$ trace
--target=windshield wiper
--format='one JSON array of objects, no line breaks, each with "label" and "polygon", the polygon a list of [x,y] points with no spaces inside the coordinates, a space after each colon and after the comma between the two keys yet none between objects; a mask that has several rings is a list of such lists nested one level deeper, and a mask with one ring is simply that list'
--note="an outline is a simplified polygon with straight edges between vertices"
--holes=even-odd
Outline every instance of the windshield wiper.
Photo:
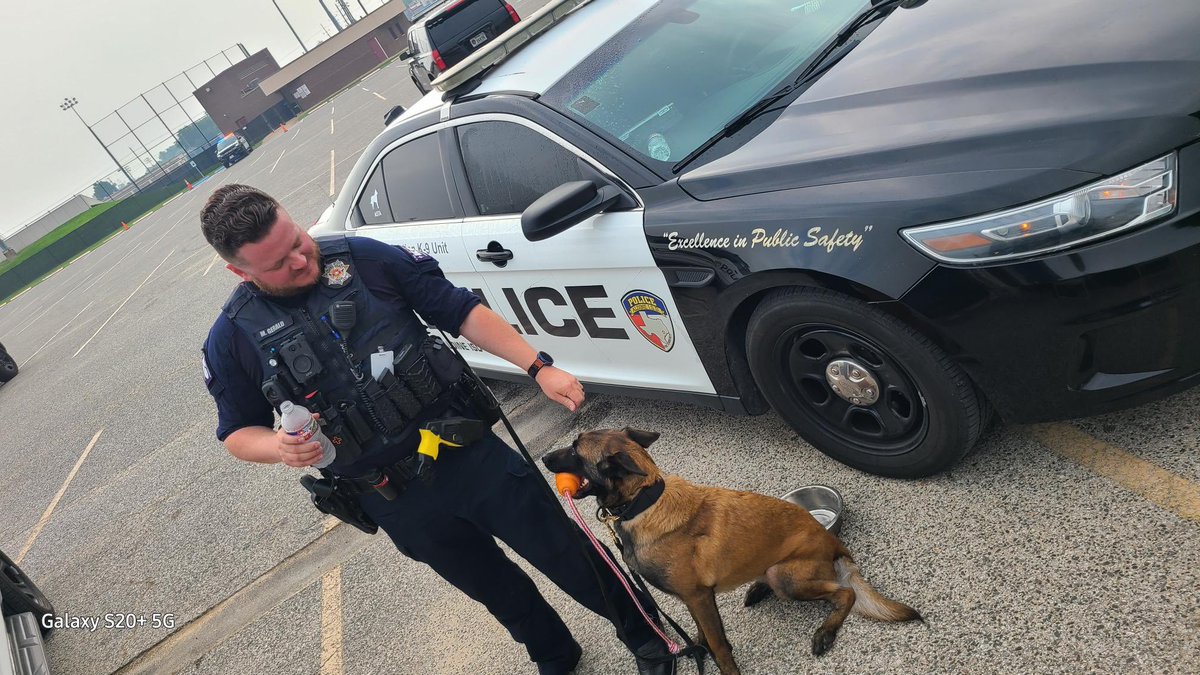
[{"label": "windshield wiper", "polygon": [[716,134],[671,167],[672,171],[677,172],[684,166],[722,140],[732,135],[760,116],[774,110],[773,105],[799,89],[835,64],[845,52],[836,59],[830,58],[837,50],[847,44],[854,35],[867,24],[885,17],[899,5],[908,0],[880,0],[859,14],[844,27],[809,63],[797,76],[794,80],[760,100],[731,120]]}]

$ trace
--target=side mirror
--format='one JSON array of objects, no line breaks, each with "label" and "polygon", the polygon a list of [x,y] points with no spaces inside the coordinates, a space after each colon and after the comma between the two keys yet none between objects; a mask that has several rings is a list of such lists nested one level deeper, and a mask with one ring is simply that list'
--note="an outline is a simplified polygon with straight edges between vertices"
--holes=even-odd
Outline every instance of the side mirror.
[{"label": "side mirror", "polygon": [[396,105],[385,114],[384,119],[385,127],[389,125],[397,118],[405,112],[404,106]]},{"label": "side mirror", "polygon": [[537,200],[522,212],[521,220],[523,233],[528,241],[540,241],[553,236],[583,221],[612,207],[628,205],[629,199],[623,191],[612,185],[597,186],[593,181],[574,181],[559,186]]},{"label": "side mirror", "polygon": [[405,49],[399,53],[399,59],[403,61],[412,58],[411,50]]}]

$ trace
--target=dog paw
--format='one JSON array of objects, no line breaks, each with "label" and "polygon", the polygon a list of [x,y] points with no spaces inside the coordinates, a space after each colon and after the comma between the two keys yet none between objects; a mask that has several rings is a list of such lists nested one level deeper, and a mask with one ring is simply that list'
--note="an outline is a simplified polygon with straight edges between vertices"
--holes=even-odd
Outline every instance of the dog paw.
[{"label": "dog paw", "polygon": [[744,597],[743,606],[750,607],[762,601],[773,592],[769,585],[760,581],[752,584],[748,589]]},{"label": "dog paw", "polygon": [[814,656],[820,656],[827,652],[832,647],[837,635],[837,631],[820,628],[814,634],[812,644],[812,652]]}]

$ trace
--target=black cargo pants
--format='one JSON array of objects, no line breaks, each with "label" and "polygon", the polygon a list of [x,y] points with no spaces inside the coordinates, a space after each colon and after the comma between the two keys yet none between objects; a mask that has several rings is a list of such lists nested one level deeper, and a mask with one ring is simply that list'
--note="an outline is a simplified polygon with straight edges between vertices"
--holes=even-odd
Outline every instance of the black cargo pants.
[{"label": "black cargo pants", "polygon": [[[451,584],[485,606],[527,650],[542,672],[565,672],[576,646],[571,634],[555,610],[543,598],[530,578],[503,552],[492,537],[499,538],[574,599],[604,618],[610,618],[595,576],[576,537],[577,526],[566,524],[561,514],[562,506],[551,498],[538,483],[544,478],[499,438],[489,432],[481,441],[464,448],[443,447],[435,464],[435,478],[429,484],[413,480],[398,498],[390,502],[371,491],[361,498],[363,509],[389,535],[402,554],[428,565]],[[657,639],[615,577],[590,545],[586,549],[605,582],[605,592],[616,609],[630,650]]]}]

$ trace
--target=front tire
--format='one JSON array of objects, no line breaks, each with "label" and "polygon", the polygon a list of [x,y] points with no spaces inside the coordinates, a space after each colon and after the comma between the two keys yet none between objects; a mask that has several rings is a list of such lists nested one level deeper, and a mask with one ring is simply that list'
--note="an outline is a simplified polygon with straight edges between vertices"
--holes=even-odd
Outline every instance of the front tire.
[{"label": "front tire", "polygon": [[3,599],[0,609],[4,617],[32,611],[36,618],[43,634],[47,634],[49,629],[44,628],[41,619],[46,614],[53,616],[55,611],[53,606],[42,591],[35,585],[15,563],[2,552],[0,552],[0,595]]},{"label": "front tire", "polygon": [[986,404],[964,372],[927,338],[895,318],[848,296],[820,288],[794,287],[775,291],[760,304],[750,319],[746,338],[747,355],[752,373],[766,400],[802,437],[823,453],[854,468],[887,477],[912,478],[931,475],[950,467],[968,452],[978,439],[987,416]]}]

